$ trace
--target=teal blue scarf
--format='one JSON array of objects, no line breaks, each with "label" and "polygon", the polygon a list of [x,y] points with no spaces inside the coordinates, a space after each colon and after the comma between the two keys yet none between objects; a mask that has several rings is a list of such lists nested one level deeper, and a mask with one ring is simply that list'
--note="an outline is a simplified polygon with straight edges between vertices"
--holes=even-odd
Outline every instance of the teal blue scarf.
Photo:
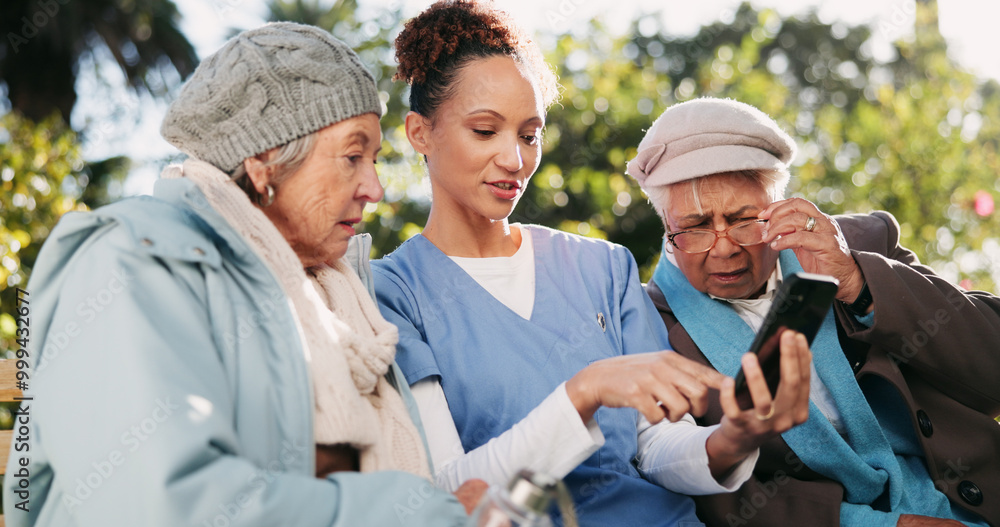
[{"label": "teal blue scarf", "polygon": [[[782,434],[783,439],[805,464],[818,473],[842,483],[845,489],[845,501],[841,509],[841,525],[896,525],[900,514],[919,514],[941,517],[955,517],[947,497],[935,489],[921,459],[910,460],[920,450],[911,443],[917,441],[908,422],[902,422],[903,431],[887,435],[859,385],[839,343],[834,312],[831,308],[811,346],[816,371],[835,401],[847,432],[846,441],[811,401],[808,421]],[[694,289],[683,273],[662,254],[652,279],[667,299],[676,317],[716,370],[733,377],[740,368],[740,360],[754,338],[754,331],[739,317],[731,306]],[[803,270],[791,250],[779,254],[783,276]],[[876,511],[869,506],[877,500],[888,513]],[[877,411],[880,416],[891,416],[895,412]]]}]

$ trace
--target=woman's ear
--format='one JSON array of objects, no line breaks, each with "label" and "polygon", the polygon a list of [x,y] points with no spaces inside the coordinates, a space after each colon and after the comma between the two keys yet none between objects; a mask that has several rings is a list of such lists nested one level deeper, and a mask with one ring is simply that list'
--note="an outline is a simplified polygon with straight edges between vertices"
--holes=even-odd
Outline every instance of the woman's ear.
[{"label": "woman's ear", "polygon": [[405,117],[405,127],[408,140],[416,151],[424,156],[428,155],[430,148],[430,139],[431,127],[429,119],[418,113],[410,110]]},{"label": "woman's ear", "polygon": [[257,193],[261,195],[266,195],[266,186],[270,183],[273,173],[273,169],[265,164],[277,154],[277,148],[275,148],[245,159],[243,163],[248,177],[249,177]]}]

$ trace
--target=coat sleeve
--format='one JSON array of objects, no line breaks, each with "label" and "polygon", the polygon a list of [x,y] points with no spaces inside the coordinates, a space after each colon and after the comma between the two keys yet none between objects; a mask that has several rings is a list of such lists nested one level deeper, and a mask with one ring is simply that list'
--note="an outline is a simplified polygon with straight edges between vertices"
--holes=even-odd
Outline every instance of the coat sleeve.
[{"label": "coat sleeve", "polygon": [[[849,220],[840,223],[874,299],[874,323],[869,329],[838,305],[838,317],[848,337],[895,351],[895,358],[900,365],[909,367],[951,397],[979,411],[994,416],[1000,412],[1000,363],[995,352],[1000,336],[1000,298],[982,291],[966,291],[950,283],[919,262],[914,253],[899,244],[899,226],[889,213],[877,212],[871,216],[880,220],[864,223]],[[864,247],[849,241],[872,237],[875,232],[880,233],[879,242]]]},{"label": "coat sleeve", "polygon": [[770,527],[782,525],[802,525],[795,520],[807,518],[809,527],[838,527],[841,502],[843,498],[843,487],[838,483],[828,480],[811,481],[794,479],[794,474],[787,472],[777,472],[772,477],[761,480],[756,473],[735,492],[695,497],[698,516],[709,526],[736,525],[750,527]]},{"label": "coat sleeve", "polygon": [[[430,377],[440,377],[441,373],[432,349],[427,342],[422,329],[425,322],[416,300],[408,288],[401,284],[393,273],[377,265],[373,265],[374,285],[377,302],[382,316],[398,328],[398,337],[396,361],[403,373],[406,381],[411,386],[420,380]],[[441,315],[431,310],[429,314],[433,317]]]},{"label": "coat sleeve", "polygon": [[620,247],[615,250],[615,264],[616,282],[622,289],[620,296],[620,309],[622,340],[622,346],[624,354],[652,352],[670,349],[667,331],[652,301],[645,291],[640,280],[637,266],[634,258],[627,249]]},{"label": "coat sleeve", "polygon": [[[366,474],[340,473],[323,480],[284,469],[311,464],[314,445],[291,445],[266,463],[245,457],[236,430],[234,400],[205,304],[205,277],[197,265],[160,259],[134,250],[122,229],[117,227],[76,257],[67,272],[49,331],[45,360],[38,365],[32,421],[34,461],[44,460],[50,468],[46,502],[36,524],[115,527],[191,525],[274,526],[435,525],[461,525],[464,514],[457,500],[414,475],[392,472]],[[9,525],[33,524],[32,519],[18,518],[8,510]],[[70,336],[62,345],[52,340],[60,330]],[[309,419],[305,416],[272,416],[276,419]]]}]

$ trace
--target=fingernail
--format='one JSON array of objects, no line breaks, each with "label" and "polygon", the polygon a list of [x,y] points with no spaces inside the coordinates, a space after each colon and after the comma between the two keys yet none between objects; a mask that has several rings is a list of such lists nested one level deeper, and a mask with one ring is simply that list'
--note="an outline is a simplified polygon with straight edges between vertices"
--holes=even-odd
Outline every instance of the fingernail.
[{"label": "fingernail", "polygon": [[762,239],[766,239],[767,237],[768,232],[765,228],[762,232]]},{"label": "fingernail", "polygon": [[777,240],[774,241],[770,243],[770,247],[773,249],[776,249]]}]

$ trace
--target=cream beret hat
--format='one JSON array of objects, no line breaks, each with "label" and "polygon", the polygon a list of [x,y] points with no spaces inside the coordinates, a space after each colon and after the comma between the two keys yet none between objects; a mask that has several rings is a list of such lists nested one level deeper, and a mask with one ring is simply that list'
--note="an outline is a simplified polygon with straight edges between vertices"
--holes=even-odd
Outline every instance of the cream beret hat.
[{"label": "cream beret hat", "polygon": [[752,169],[786,169],[795,154],[795,142],[773,119],[755,107],[730,99],[700,98],[670,106],[656,119],[639,145],[636,157],[628,163],[626,173],[635,178],[642,188],[666,185],[719,173]]}]

